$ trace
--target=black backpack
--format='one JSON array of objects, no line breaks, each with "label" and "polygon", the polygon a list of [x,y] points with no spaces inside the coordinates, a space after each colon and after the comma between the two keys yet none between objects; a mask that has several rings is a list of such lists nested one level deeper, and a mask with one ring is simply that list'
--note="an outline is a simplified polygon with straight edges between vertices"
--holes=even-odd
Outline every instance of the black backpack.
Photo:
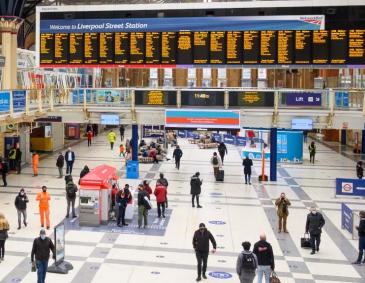
[{"label": "black backpack", "polygon": [[250,254],[243,254],[242,261],[242,269],[245,271],[255,271],[256,267],[256,264],[254,256],[251,252]]},{"label": "black backpack", "polygon": [[67,183],[66,192],[68,197],[71,198],[75,198],[76,196],[77,188],[75,184],[71,183],[69,183],[68,185]]},{"label": "black backpack", "polygon": [[219,163],[218,159],[215,155],[213,158],[212,164],[213,162],[213,165],[218,165]]}]

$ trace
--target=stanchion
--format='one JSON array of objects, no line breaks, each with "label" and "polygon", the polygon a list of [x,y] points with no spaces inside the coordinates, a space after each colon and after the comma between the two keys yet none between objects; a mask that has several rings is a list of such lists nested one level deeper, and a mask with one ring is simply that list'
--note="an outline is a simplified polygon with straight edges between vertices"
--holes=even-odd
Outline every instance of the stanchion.
[{"label": "stanchion", "polygon": [[268,181],[268,177],[269,176],[265,175],[265,151],[263,148],[262,153],[262,173],[263,174],[259,175],[259,182],[266,181]]}]

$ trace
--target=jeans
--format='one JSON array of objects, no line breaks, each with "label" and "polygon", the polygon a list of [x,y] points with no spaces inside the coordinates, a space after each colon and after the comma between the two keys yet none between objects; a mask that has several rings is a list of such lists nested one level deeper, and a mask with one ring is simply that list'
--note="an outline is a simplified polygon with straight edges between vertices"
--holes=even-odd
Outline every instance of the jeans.
[{"label": "jeans", "polygon": [[118,214],[117,221],[117,225],[121,225],[120,224],[121,221],[123,226],[124,225],[126,224],[125,222],[125,218],[126,206],[120,205],[117,204],[118,208]]},{"label": "jeans", "polygon": [[0,258],[2,259],[4,258],[5,250],[5,240],[0,240]]},{"label": "jeans", "polygon": [[365,248],[365,236],[360,236],[359,239],[359,252],[357,260],[359,262],[361,262],[363,255],[363,251]]},{"label": "jeans", "polygon": [[27,218],[27,213],[25,209],[23,210],[19,210],[18,208],[17,212],[18,218],[18,226],[21,227],[21,215],[23,215],[23,222],[25,226]]},{"label": "jeans", "polygon": [[321,234],[314,234],[316,235],[310,234],[310,238],[312,250],[313,251],[317,250],[318,252],[320,244],[321,240]]},{"label": "jeans", "polygon": [[71,176],[72,172],[73,164],[75,162],[71,161],[67,161],[66,164],[67,162],[66,173],[66,174],[70,174]]},{"label": "jeans", "polygon": [[138,225],[140,229],[142,226],[142,217],[144,221],[144,224],[145,228],[148,224],[147,223],[147,219],[148,211],[144,205],[140,205],[138,208]]},{"label": "jeans", "polygon": [[63,176],[63,167],[58,167],[59,175],[60,178],[64,177]]},{"label": "jeans", "polygon": [[157,202],[157,205],[158,217],[161,217],[161,207],[162,209],[162,216],[165,217],[165,202]]},{"label": "jeans", "polygon": [[181,168],[180,167],[180,158],[175,158],[175,164],[177,169]]},{"label": "jeans", "polygon": [[192,198],[192,206],[194,207],[195,206],[194,201],[195,197],[196,198],[197,206],[200,206],[199,201],[199,194],[194,195],[193,193]]},{"label": "jeans", "polygon": [[265,277],[265,281],[266,283],[270,283],[270,279],[271,271],[272,271],[270,266],[268,264],[267,266],[259,265],[257,268],[258,281],[256,282],[261,283],[262,283],[263,277],[264,275]]},{"label": "jeans", "polygon": [[244,176],[245,174],[245,184],[249,183],[250,185],[251,183],[251,174],[246,174],[245,172]]},{"label": "jeans", "polygon": [[209,252],[204,252],[196,251],[197,267],[198,278],[199,276],[200,278],[202,273],[205,274],[207,269],[207,264],[208,256]]},{"label": "jeans", "polygon": [[37,273],[37,283],[44,283],[45,281],[48,265],[48,260],[38,260],[36,261]]},{"label": "jeans", "polygon": [[68,217],[69,216],[70,206],[71,204],[72,212],[72,216],[74,217],[76,215],[75,212],[75,198],[72,198],[66,197],[67,201],[67,212],[66,216]]}]

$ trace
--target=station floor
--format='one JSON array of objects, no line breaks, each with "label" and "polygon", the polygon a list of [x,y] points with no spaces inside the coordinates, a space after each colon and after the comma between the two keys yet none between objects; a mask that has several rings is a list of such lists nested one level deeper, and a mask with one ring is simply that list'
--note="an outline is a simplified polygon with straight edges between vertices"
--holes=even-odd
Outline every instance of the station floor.
[{"label": "station floor", "polygon": [[[192,234],[203,221],[215,237],[218,244],[217,253],[209,256],[208,267],[208,282],[239,282],[235,269],[236,260],[241,248],[241,241],[256,242],[263,231],[267,234],[267,240],[272,244],[276,260],[276,271],[283,283],[365,282],[365,266],[351,266],[357,255],[357,241],[351,240],[351,234],[341,229],[340,216],[341,199],[334,199],[334,178],[339,177],[354,177],[355,162],[327,147],[319,144],[316,165],[309,164],[306,144],[304,151],[305,163],[298,165],[281,165],[278,170],[278,182],[259,184],[256,177],[260,174],[260,162],[254,161],[253,186],[244,185],[239,147],[229,146],[224,166],[225,172],[225,183],[215,183],[209,161],[213,150],[201,149],[180,138],[179,143],[184,153],[179,172],[175,167],[172,160],[162,162],[157,165],[140,164],[140,177],[151,179],[153,186],[159,172],[163,172],[169,181],[169,208],[165,222],[156,219],[156,205],[150,214],[151,223],[147,229],[139,230],[135,226],[135,220],[122,232],[111,229],[102,231],[78,230],[68,230],[66,236],[66,260],[72,263],[75,268],[66,275],[47,274],[46,282],[53,283],[151,282],[196,282],[196,260],[192,248]],[[7,188],[0,188],[0,209],[10,222],[11,228],[6,245],[5,261],[0,263],[0,282],[36,282],[36,274],[31,272],[30,253],[33,239],[39,234],[40,224],[35,195],[42,184],[48,186],[51,197],[51,221],[52,227],[64,220],[66,207],[64,180],[57,178],[56,158],[56,154],[41,160],[39,177],[32,177],[31,167],[25,167],[20,175],[9,175]],[[124,167],[118,155],[118,147],[111,151],[104,133],[96,137],[90,149],[84,141],[72,148],[77,155],[73,175],[77,176],[85,164],[92,168],[101,164],[108,164],[122,170],[120,184],[130,183],[135,190],[139,180],[124,180]],[[326,219],[320,252],[314,255],[300,247],[300,239],[303,235],[308,208],[313,204],[318,206]],[[277,220],[274,201],[284,191],[292,203],[288,220],[289,234],[278,234],[276,226]],[[17,215],[13,204],[16,194],[21,186],[26,188],[30,201],[28,209],[29,227],[17,230]],[[201,201],[202,209],[191,208],[189,179],[196,171],[200,171],[203,181]],[[363,209],[365,201],[356,199],[345,199],[355,209]],[[213,277],[217,274],[224,274],[225,279]]]}]

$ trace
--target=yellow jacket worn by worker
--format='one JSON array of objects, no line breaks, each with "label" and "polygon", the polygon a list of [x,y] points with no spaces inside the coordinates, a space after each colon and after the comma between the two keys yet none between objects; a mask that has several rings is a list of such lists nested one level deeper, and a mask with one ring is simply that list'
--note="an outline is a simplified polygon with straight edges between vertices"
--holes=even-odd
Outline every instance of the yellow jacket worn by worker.
[{"label": "yellow jacket worn by worker", "polygon": [[108,140],[110,143],[114,143],[116,140],[116,135],[112,130],[108,135]]}]

